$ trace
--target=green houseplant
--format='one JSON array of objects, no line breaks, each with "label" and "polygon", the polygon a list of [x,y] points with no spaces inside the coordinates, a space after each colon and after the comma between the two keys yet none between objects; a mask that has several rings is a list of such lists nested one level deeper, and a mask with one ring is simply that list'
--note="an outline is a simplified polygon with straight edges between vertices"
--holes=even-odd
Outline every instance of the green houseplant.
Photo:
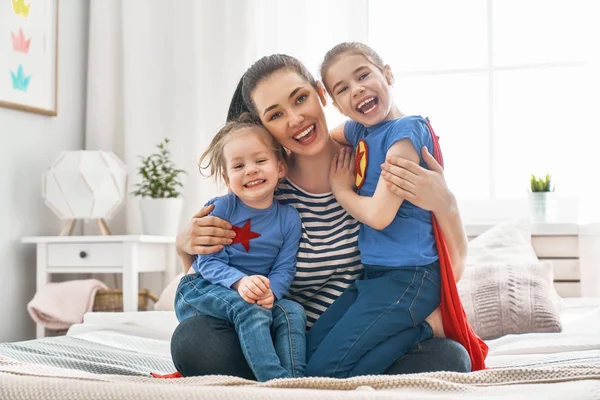
[{"label": "green houseplant", "polygon": [[544,176],[538,176],[534,174],[531,174],[530,179],[530,191],[529,195],[530,201],[530,211],[533,222],[551,222],[556,218],[557,210],[557,202],[554,190],[554,183],[549,173]]},{"label": "green houseplant", "polygon": [[550,192],[554,191],[553,183],[551,179],[551,175],[546,173],[545,177],[539,176],[539,177],[534,174],[531,174],[530,183],[531,192],[535,193],[540,192]]},{"label": "green houseplant", "polygon": [[135,185],[135,189],[132,194],[141,198],[140,205],[142,219],[143,233],[150,235],[173,236],[177,234],[183,202],[182,194],[183,184],[180,177],[185,171],[177,168],[171,158],[171,153],[168,147],[170,140],[166,138],[156,146],[158,151],[147,156],[138,156],[140,163],[137,171],[141,181]]}]

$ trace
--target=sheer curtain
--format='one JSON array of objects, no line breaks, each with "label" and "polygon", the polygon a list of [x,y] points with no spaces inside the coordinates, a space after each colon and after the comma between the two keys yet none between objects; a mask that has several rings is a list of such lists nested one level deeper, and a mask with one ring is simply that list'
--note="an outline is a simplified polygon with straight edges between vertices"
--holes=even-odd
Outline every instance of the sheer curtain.
[{"label": "sheer curtain", "polygon": [[[181,222],[185,223],[209,198],[224,192],[223,188],[200,176],[197,169],[197,160],[214,134],[224,122],[229,101],[238,81],[245,69],[261,56],[277,52],[287,53],[300,59],[315,73],[326,50],[341,41],[366,39],[366,0],[294,1],[254,0],[180,0],[176,1],[146,0],[91,0],[90,20],[87,99],[86,149],[113,150],[128,166],[130,186],[137,182],[137,155],[148,155],[164,137],[170,137],[174,162],[187,171],[184,190],[185,204]],[[115,233],[140,233],[141,227],[137,199],[129,195],[126,207],[110,224]],[[340,117],[332,110],[327,110],[336,123]]]}]

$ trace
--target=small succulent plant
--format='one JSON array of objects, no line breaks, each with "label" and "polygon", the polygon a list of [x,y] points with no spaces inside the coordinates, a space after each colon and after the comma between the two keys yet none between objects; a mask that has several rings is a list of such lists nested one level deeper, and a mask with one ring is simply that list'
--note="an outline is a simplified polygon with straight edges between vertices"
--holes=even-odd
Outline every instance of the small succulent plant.
[{"label": "small succulent plant", "polygon": [[554,186],[550,175],[546,173],[545,177],[541,176],[536,176],[535,174],[531,174],[530,184],[531,192],[550,192],[554,191]]}]

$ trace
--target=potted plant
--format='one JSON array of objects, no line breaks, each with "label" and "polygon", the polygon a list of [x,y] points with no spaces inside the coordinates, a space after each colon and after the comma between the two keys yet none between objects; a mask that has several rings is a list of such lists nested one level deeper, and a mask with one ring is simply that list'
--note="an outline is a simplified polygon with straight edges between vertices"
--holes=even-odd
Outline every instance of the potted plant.
[{"label": "potted plant", "polygon": [[555,219],[556,215],[556,200],[554,190],[554,186],[550,174],[546,174],[545,176],[536,176],[535,174],[531,174],[530,183],[530,208],[533,221],[538,222],[549,222]]},{"label": "potted plant", "polygon": [[138,173],[142,180],[135,185],[135,189],[131,194],[141,197],[140,202],[142,221],[143,233],[149,235],[173,236],[177,234],[183,203],[181,192],[183,185],[180,179],[180,174],[185,174],[185,170],[177,169],[171,159],[171,154],[168,148],[169,139],[166,138],[157,145],[158,151],[146,157],[138,156],[140,163]]}]

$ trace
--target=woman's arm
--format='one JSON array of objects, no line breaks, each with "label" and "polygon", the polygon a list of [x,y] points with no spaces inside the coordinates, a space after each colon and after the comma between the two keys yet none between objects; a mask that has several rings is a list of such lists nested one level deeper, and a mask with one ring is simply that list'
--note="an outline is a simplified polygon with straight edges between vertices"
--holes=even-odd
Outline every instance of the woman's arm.
[{"label": "woman's arm", "polygon": [[468,240],[466,234],[454,195],[450,192],[452,199],[449,203],[449,209],[444,212],[434,212],[438,223],[448,246],[454,274],[456,282],[460,280],[464,271],[466,260],[468,244]]},{"label": "woman's arm", "polygon": [[194,255],[199,254],[212,254],[221,250],[223,245],[230,244],[235,234],[231,226],[228,222],[217,217],[209,216],[215,205],[203,206],[192,218],[186,230],[178,234],[176,240],[176,245],[177,253],[181,260],[184,268],[184,272],[188,272],[194,260]]},{"label": "woman's arm", "polygon": [[445,237],[448,247],[456,281],[459,281],[463,273],[466,260],[468,242],[464,227],[458,208],[456,198],[447,186],[444,176],[443,169],[424,146],[421,150],[422,156],[430,169],[426,169],[414,162],[400,157],[391,156],[387,158],[382,170],[382,176],[387,182],[389,189],[398,196],[409,201],[419,207],[433,212]]}]

